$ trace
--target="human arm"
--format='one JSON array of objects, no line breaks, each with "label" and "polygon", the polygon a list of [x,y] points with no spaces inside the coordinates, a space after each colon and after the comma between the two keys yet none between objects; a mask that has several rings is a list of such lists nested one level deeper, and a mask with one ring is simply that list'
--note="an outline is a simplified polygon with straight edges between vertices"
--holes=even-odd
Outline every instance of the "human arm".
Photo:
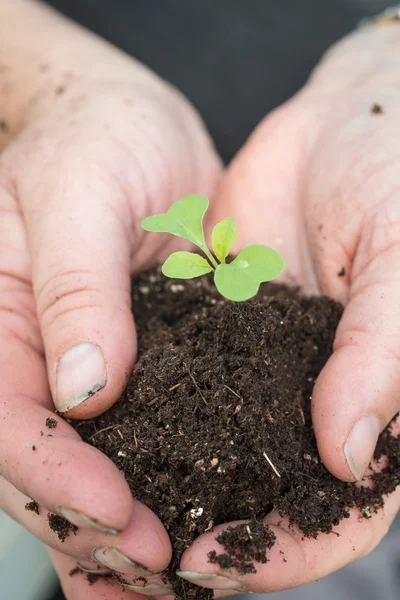
[{"label": "human arm", "polygon": [[[83,578],[68,578],[68,572],[77,559],[85,566],[96,568],[92,552],[110,546],[154,572],[167,566],[170,555],[169,540],[160,522],[148,509],[133,499],[122,475],[107,458],[81,442],[76,432],[59,417],[56,429],[47,429],[46,420],[56,408],[69,416],[90,417],[103,411],[119,397],[135,360],[135,332],[130,299],[130,276],[158,259],[164,248],[147,239],[140,229],[140,219],[154,210],[164,211],[171,202],[192,191],[212,195],[221,166],[201,122],[191,105],[173,88],[127,55],[37,2],[29,0],[4,0],[0,5],[0,107],[3,151],[0,165],[0,507],[65,558],[57,562],[63,586],[73,586],[67,596],[73,600],[87,598],[87,584]],[[47,512],[62,514],[79,527],[76,537],[70,534],[63,544],[47,525]],[[137,568],[114,552],[114,570],[137,573]],[[40,504],[39,516],[23,508],[31,498]],[[120,586],[105,584],[109,597],[120,598]]]}]

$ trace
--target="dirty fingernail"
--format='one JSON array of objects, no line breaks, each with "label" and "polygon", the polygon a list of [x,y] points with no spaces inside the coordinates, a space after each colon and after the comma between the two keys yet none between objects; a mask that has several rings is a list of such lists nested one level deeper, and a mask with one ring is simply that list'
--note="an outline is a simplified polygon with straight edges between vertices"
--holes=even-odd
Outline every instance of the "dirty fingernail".
[{"label": "dirty fingernail", "polygon": [[110,569],[106,568],[102,568],[98,565],[92,564],[88,564],[77,561],[77,567],[82,571],[86,573],[93,574],[104,575],[110,573]]},{"label": "dirty fingernail", "polygon": [[92,529],[105,534],[113,535],[117,535],[121,533],[121,531],[117,529],[103,525],[95,520],[88,517],[79,512],[69,508],[65,507],[57,507],[57,513],[68,521],[72,524],[80,528],[87,528]]},{"label": "dirty fingernail", "polygon": [[365,472],[371,461],[380,432],[381,427],[379,419],[373,415],[369,415],[361,418],[354,426],[347,439],[344,449],[345,456],[349,467],[355,478],[359,481],[363,478]]},{"label": "dirty fingernail", "polygon": [[242,584],[238,581],[223,576],[212,574],[205,574],[188,571],[177,571],[177,575],[183,579],[191,583],[216,590],[226,590],[230,589],[235,590],[239,590],[243,589]]},{"label": "dirty fingernail", "polygon": [[142,564],[133,560],[117,550],[115,547],[108,547],[98,548],[94,550],[93,557],[98,563],[110,569],[118,571],[122,573],[128,573],[137,574],[143,576],[151,576],[155,574]]},{"label": "dirty fingernail", "polygon": [[162,596],[173,595],[172,587],[168,587],[164,585],[160,584],[153,584],[142,586],[133,585],[124,583],[124,587],[137,592],[141,594],[155,596]]},{"label": "dirty fingernail", "polygon": [[105,385],[107,376],[105,361],[101,350],[98,346],[88,343],[83,343],[72,348],[65,352],[58,364],[56,372],[56,386],[55,403],[59,412],[66,412],[86,400]]}]

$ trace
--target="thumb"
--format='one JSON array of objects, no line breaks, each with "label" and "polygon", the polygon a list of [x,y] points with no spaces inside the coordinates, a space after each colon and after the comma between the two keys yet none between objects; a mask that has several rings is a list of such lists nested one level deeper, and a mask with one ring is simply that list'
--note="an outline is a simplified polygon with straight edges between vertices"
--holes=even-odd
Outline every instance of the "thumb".
[{"label": "thumb", "polygon": [[[32,280],[37,312],[44,344],[50,385],[56,408],[72,418],[90,418],[104,411],[119,397],[131,374],[136,352],[135,330],[131,310],[130,274],[156,261],[165,239],[147,242],[139,224],[150,211],[163,212],[172,201],[193,191],[211,192],[219,175],[219,162],[199,119],[189,106],[178,97],[166,95],[165,105],[151,90],[139,96],[133,107],[121,108],[121,93],[105,93],[100,86],[97,94],[93,92],[87,100],[80,99],[80,111],[71,122],[63,117],[66,106],[61,106],[58,113],[40,118],[27,128],[2,157],[3,168],[11,170],[26,229],[31,259]],[[104,118],[115,114],[114,134],[106,133]],[[193,140],[194,148],[188,147],[188,139]],[[157,131],[163,131],[162,143],[159,138]]]},{"label": "thumb", "polygon": [[349,275],[349,299],[336,335],[333,354],[320,375],[313,393],[313,420],[321,457],[328,469],[339,478],[350,481],[362,479],[373,455],[379,434],[400,409],[400,328],[398,308],[400,301],[400,282],[398,275],[400,264],[400,233],[397,203],[380,205],[378,212],[365,219],[355,257]]},{"label": "thumb", "polygon": [[39,321],[44,342],[51,390],[57,410],[72,417],[89,418],[102,412],[109,407],[122,392],[131,371],[136,351],[135,330],[131,311],[130,282],[131,233],[133,226],[126,202],[121,202],[121,192],[116,181],[108,178],[105,171],[75,155],[53,166],[40,181],[24,176],[18,186],[31,252],[33,285]]}]

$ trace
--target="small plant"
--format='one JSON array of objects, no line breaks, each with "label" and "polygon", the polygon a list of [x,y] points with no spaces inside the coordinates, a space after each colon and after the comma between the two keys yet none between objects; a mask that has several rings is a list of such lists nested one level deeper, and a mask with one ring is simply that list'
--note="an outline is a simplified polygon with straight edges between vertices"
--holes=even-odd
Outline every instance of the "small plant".
[{"label": "small plant", "polygon": [[248,300],[257,294],[260,284],[274,279],[282,272],[284,265],[282,257],[272,248],[257,244],[247,246],[242,249],[232,262],[226,264],[226,260],[234,245],[237,235],[236,223],[233,218],[228,218],[217,224],[212,231],[212,247],[215,257],[206,245],[203,227],[203,219],[209,204],[208,198],[197,195],[190,195],[174,203],[166,213],[148,217],[143,221],[142,226],[147,231],[167,233],[186,239],[196,245],[204,254],[206,258],[194,252],[181,251],[171,254],[163,264],[162,271],[164,275],[171,278],[186,279],[191,279],[214,271],[214,281],[217,289],[227,299],[238,302]]}]

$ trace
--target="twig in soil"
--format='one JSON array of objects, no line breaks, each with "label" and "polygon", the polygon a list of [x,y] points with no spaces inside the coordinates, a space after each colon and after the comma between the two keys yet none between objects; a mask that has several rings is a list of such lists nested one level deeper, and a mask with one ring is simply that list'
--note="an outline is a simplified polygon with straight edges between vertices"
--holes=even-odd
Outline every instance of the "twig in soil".
[{"label": "twig in soil", "polygon": [[183,384],[180,383],[176,384],[169,388],[168,391],[172,391],[176,389],[182,385]]},{"label": "twig in soil", "polygon": [[206,406],[208,406],[208,404],[204,396],[195,379],[190,370],[191,369],[188,369],[188,373],[192,380],[198,392]]},{"label": "twig in soil", "polygon": [[242,401],[243,401],[243,398],[236,392],[228,386],[225,384],[224,383],[224,387],[228,390],[238,398]]},{"label": "twig in soil", "polygon": [[99,434],[109,430],[112,429],[114,429],[122,426],[119,424],[115,424],[117,425],[112,425],[95,432],[89,439],[88,437],[88,441],[90,441]]},{"label": "twig in soil", "polygon": [[266,453],[267,452],[263,452],[263,455],[264,457],[267,461],[275,473],[280,479],[281,477],[281,475],[280,474]]},{"label": "twig in soil", "polygon": [[307,473],[298,471],[299,472],[295,472],[296,475],[303,476],[307,478],[313,482],[318,484],[318,481],[309,475]]}]

